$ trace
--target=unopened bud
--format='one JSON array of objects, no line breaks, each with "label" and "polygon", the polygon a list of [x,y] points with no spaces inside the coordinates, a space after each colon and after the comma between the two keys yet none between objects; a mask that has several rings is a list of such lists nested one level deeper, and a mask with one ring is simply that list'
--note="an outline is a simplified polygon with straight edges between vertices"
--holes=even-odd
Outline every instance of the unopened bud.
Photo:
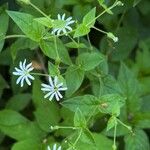
[{"label": "unopened bud", "polygon": [[125,4],[120,1],[119,1],[115,3],[117,4],[115,5],[122,6]]},{"label": "unopened bud", "polygon": [[114,36],[114,34],[110,32],[108,34],[107,32],[107,37],[111,39],[115,42],[118,42],[119,38],[118,40],[118,37]]}]

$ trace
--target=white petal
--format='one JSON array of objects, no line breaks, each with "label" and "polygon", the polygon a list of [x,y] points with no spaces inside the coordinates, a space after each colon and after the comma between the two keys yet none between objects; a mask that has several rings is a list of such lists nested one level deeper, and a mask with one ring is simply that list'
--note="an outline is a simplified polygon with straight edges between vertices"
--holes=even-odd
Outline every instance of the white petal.
[{"label": "white petal", "polygon": [[44,97],[45,98],[49,97],[53,92],[52,90],[52,92],[48,92]]},{"label": "white petal", "polygon": [[51,150],[51,149],[48,145],[47,150]]},{"label": "white petal", "polygon": [[16,84],[20,84],[19,83],[23,77],[25,75],[22,75],[17,79]]},{"label": "white petal", "polygon": [[58,96],[61,98],[63,98],[63,97],[59,91],[57,91]]},{"label": "white petal", "polygon": [[29,86],[30,84],[31,86],[31,83],[28,78],[28,76],[25,76],[25,80]]},{"label": "white petal", "polygon": [[53,88],[49,85],[45,84],[41,84],[42,87],[50,89]]},{"label": "white petal", "polygon": [[25,78],[25,76],[23,76],[21,80],[21,87],[23,87]]},{"label": "white petal", "polygon": [[52,87],[54,87],[54,85],[51,77],[49,75],[49,82]]},{"label": "white petal", "polygon": [[63,33],[66,33],[67,32],[66,29],[63,29]]},{"label": "white petal", "polygon": [[58,88],[64,85],[63,84],[63,83],[58,84],[56,87]]},{"label": "white petal", "polygon": [[55,94],[55,92],[52,94],[51,95],[49,99],[51,101],[53,98]]},{"label": "white petal", "polygon": [[68,29],[68,30],[72,31],[72,28],[69,26],[64,27]]},{"label": "white petal", "polygon": [[73,17],[69,17],[65,20],[68,22],[73,19],[71,18]]},{"label": "white petal", "polygon": [[65,12],[62,17],[62,20],[66,19],[65,18]]},{"label": "white petal", "polygon": [[17,72],[21,72],[23,71],[15,67],[15,69]]},{"label": "white petal", "polygon": [[57,146],[55,143],[53,146],[53,150],[56,150]]},{"label": "white petal", "polygon": [[22,75],[22,72],[13,72],[13,75],[20,75],[18,76]]},{"label": "white petal", "polygon": [[57,86],[58,78],[56,75],[54,78],[54,85]]},{"label": "white petal", "polygon": [[32,66],[32,63],[29,63],[26,67],[25,69],[27,70],[28,69]]},{"label": "white petal", "polygon": [[67,21],[66,25],[69,25],[74,23],[76,21],[73,20],[68,22]]},{"label": "white petal", "polygon": [[32,80],[36,79],[35,78],[29,74],[27,76]]},{"label": "white petal", "polygon": [[55,93],[55,97],[57,101],[59,101],[59,97],[56,91]]},{"label": "white petal", "polygon": [[67,90],[67,87],[62,87],[64,88],[58,88],[58,91],[63,91]]},{"label": "white petal", "polygon": [[58,37],[59,36],[61,31],[63,30],[59,29],[57,32]]},{"label": "white petal", "polygon": [[54,89],[46,88],[41,88],[42,91],[52,91]]},{"label": "white petal", "polygon": [[57,150],[61,150],[61,146],[59,146]]},{"label": "white petal", "polygon": [[33,70],[35,68],[32,67],[27,70],[29,72]]},{"label": "white petal", "polygon": [[60,19],[61,21],[61,17],[60,14],[57,15],[59,21]]},{"label": "white petal", "polygon": [[26,68],[26,58],[23,63],[23,66],[22,64],[24,71]]},{"label": "white petal", "polygon": [[19,66],[21,70],[24,70],[22,62],[20,60]]}]

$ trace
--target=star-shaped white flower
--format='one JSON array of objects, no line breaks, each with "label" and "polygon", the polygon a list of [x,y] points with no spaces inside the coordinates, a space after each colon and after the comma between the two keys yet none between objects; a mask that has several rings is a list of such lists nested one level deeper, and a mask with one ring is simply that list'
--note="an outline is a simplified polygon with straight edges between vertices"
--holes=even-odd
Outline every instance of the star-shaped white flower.
[{"label": "star-shaped white flower", "polygon": [[72,17],[67,17],[69,18],[65,19],[65,14],[62,15],[62,18],[60,14],[57,15],[58,19],[59,20],[55,20],[57,21],[57,25],[55,24],[56,27],[53,28],[52,33],[53,34],[60,35],[61,32],[65,34],[67,34],[67,30],[72,31],[72,28],[69,26],[75,22],[76,21],[72,20]]},{"label": "star-shaped white flower", "polygon": [[47,148],[47,150],[57,150],[61,150],[61,146],[58,147],[58,149],[56,144],[54,144],[52,149],[51,149],[49,145]]},{"label": "star-shaped white flower", "polygon": [[25,80],[27,84],[30,85],[31,85],[31,83],[29,79],[34,80],[34,77],[30,75],[30,72],[35,68],[32,67],[32,63],[26,65],[26,60],[25,58],[24,62],[20,61],[19,66],[20,68],[15,67],[15,72],[14,70],[13,75],[19,76],[16,82],[16,84],[19,84],[20,82],[22,88],[24,84],[24,82]]},{"label": "star-shaped white flower", "polygon": [[50,76],[49,77],[49,84],[41,84],[42,88],[40,89],[44,92],[49,92],[43,97],[45,98],[49,97],[50,102],[54,97],[55,97],[58,102],[62,97],[63,99],[63,97],[60,92],[60,91],[64,91],[67,90],[67,87],[63,87],[63,83],[61,83],[63,82],[59,83],[58,78],[56,75],[54,78],[54,82]]}]

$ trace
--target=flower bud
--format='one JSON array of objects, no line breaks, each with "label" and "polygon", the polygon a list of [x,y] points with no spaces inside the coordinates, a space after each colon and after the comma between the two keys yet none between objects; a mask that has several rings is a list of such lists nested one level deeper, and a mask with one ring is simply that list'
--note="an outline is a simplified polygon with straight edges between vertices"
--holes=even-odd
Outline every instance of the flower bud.
[{"label": "flower bud", "polygon": [[117,4],[115,5],[122,6],[125,4],[120,1],[119,1],[115,3]]},{"label": "flower bud", "polygon": [[118,42],[119,38],[118,40],[118,37],[114,36],[114,34],[110,32],[108,32],[107,35],[107,37],[111,39],[115,42]]}]

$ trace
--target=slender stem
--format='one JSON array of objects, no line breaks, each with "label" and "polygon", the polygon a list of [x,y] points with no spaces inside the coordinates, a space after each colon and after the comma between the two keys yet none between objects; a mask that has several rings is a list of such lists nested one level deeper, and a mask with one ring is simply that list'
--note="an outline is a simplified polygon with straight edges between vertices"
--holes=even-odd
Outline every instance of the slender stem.
[{"label": "slender stem", "polygon": [[106,9],[92,20],[87,24],[87,26],[97,19],[109,10],[113,9],[116,5],[116,2],[119,0],[116,0],[112,6],[111,6],[107,9]]},{"label": "slender stem", "polygon": [[55,127],[51,126],[52,131],[53,130],[62,129],[71,129],[76,130],[80,128],[69,126],[53,126]]},{"label": "slender stem", "polygon": [[116,136],[117,126],[117,122],[114,127],[114,135],[113,146],[113,150],[114,150],[118,149],[116,147]]},{"label": "slender stem", "polygon": [[93,26],[92,28],[96,30],[105,34],[107,34],[107,32],[97,28]]},{"label": "slender stem", "polygon": [[27,38],[27,36],[25,35],[8,35],[3,38],[4,39],[16,38],[20,37]]},{"label": "slender stem", "polygon": [[79,140],[82,134],[82,128],[79,133],[79,135],[75,141],[73,145],[75,146]]},{"label": "slender stem", "polygon": [[[57,42],[57,38],[58,37],[54,36],[54,43],[56,52],[57,58],[58,59],[60,59],[58,51]],[[59,64],[58,65],[59,67]]]},{"label": "slender stem", "polygon": [[29,4],[36,10],[44,16],[49,19],[50,19],[44,12],[40,10],[37,6],[30,2]]},{"label": "slender stem", "polygon": [[89,34],[87,34],[87,38],[90,46],[90,50],[93,50],[93,48],[91,44],[90,37],[89,39]]},{"label": "slender stem", "polygon": [[126,128],[131,132],[133,132],[131,127],[123,123],[121,120],[117,119],[118,122]]},{"label": "slender stem", "polygon": [[78,48],[78,44],[68,33],[68,36],[76,45]]},{"label": "slender stem", "polygon": [[48,74],[36,73],[33,72],[29,74],[40,76],[44,76],[49,77],[49,75]]}]

